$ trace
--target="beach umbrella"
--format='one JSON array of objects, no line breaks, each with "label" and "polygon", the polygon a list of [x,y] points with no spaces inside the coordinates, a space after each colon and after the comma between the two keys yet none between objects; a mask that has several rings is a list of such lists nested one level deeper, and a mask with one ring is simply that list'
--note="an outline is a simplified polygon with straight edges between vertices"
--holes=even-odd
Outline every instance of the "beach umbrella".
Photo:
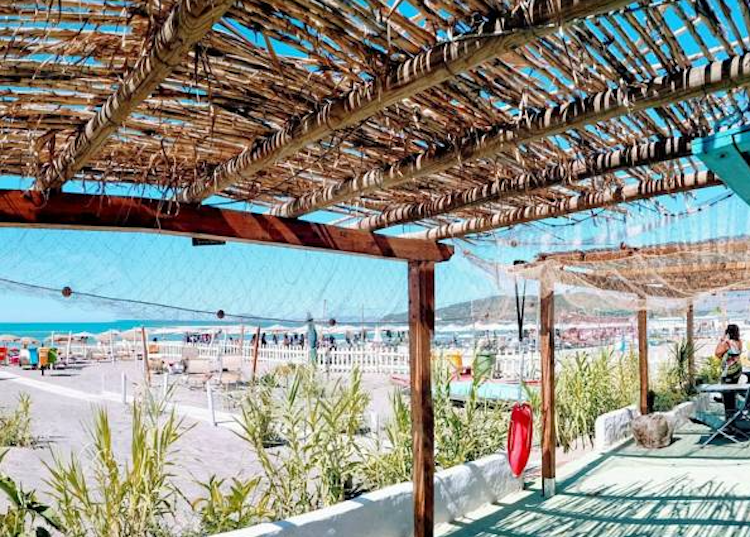
[{"label": "beach umbrella", "polygon": [[135,329],[135,328],[123,332],[120,334],[123,339],[130,341],[142,341],[142,334],[141,329]]},{"label": "beach umbrella", "polygon": [[121,334],[118,330],[111,329],[94,336],[99,341],[104,341],[108,342],[115,339]]},{"label": "beach umbrella", "polygon": [[20,340],[22,344],[29,345],[38,345],[39,341],[31,337],[24,337]]},{"label": "beach umbrella", "polygon": [[19,340],[19,337],[14,335],[8,334],[3,334],[5,335],[0,335],[0,342],[15,342]]},{"label": "beach umbrella", "polygon": [[83,331],[75,334],[73,334],[73,338],[84,340],[83,339],[95,338],[95,334],[88,332]]}]

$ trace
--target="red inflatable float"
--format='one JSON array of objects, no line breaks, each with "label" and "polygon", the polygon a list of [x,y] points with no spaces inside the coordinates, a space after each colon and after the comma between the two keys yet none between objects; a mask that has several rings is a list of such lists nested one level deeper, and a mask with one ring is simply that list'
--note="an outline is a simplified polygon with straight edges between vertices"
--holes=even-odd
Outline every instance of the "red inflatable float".
[{"label": "red inflatable float", "polygon": [[532,445],[533,419],[531,406],[527,402],[521,403],[517,402],[513,407],[511,414],[509,429],[507,439],[507,450],[510,467],[513,474],[518,478],[522,474],[527,464],[530,454]]}]

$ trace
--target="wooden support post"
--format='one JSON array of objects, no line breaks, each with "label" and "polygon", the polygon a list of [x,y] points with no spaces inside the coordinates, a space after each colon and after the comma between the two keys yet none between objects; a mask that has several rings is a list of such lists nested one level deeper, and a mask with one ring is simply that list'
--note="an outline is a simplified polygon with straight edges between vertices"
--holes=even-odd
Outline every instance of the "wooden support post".
[{"label": "wooden support post", "polygon": [[695,382],[695,355],[694,332],[694,305],[692,301],[688,305],[686,315],[686,340],[688,351],[688,378],[690,386],[693,386]]},{"label": "wooden support post", "polygon": [[410,369],[413,453],[414,537],[432,537],[434,522],[434,428],[431,389],[431,341],[434,329],[434,262],[410,262],[408,268]]},{"label": "wooden support post", "polygon": [[547,499],[555,494],[555,459],[556,443],[555,420],[555,364],[554,341],[554,283],[544,276],[540,281],[540,337],[542,388],[542,476],[543,494]]},{"label": "wooden support post", "polygon": [[147,386],[150,386],[151,378],[151,374],[150,369],[148,347],[147,336],[146,332],[145,327],[141,326],[141,331],[143,347],[143,357],[144,363],[145,381]]},{"label": "wooden support post", "polygon": [[648,413],[648,391],[649,387],[648,374],[648,324],[647,322],[648,312],[644,305],[638,312],[638,334],[639,356],[640,392],[640,401],[639,403],[641,414],[644,415]]},{"label": "wooden support post", "polygon": [[253,356],[252,375],[251,382],[253,383],[255,382],[257,367],[259,348],[261,333],[261,327],[259,324],[255,333],[255,338],[253,348]]}]

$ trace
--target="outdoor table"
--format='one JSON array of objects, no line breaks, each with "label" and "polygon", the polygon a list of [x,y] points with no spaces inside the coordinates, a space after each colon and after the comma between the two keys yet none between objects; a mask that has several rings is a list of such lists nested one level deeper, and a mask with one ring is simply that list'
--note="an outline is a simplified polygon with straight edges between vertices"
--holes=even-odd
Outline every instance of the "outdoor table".
[{"label": "outdoor table", "polygon": [[746,392],[750,386],[747,384],[702,384],[697,386],[698,391],[705,393],[727,393],[738,392],[736,393]]}]

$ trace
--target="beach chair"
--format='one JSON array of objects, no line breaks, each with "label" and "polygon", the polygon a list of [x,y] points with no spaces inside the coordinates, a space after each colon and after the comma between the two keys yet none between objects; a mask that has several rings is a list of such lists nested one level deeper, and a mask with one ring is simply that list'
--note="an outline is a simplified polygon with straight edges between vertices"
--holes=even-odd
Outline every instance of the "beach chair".
[{"label": "beach chair", "polygon": [[0,364],[4,365],[8,365],[9,363],[9,355],[7,347],[0,347]]},{"label": "beach chair", "polygon": [[213,366],[211,360],[199,358],[191,358],[186,361],[186,371],[188,375],[188,386],[191,387],[202,386],[213,377]]},{"label": "beach chair", "polygon": [[33,347],[32,347],[28,349],[29,353],[29,365],[33,368],[37,368],[39,365],[39,352],[37,348]]},{"label": "beach chair", "polygon": [[242,378],[241,370],[242,366],[242,356],[238,355],[226,355],[221,357],[221,364],[220,383],[223,387],[236,386],[241,382]]},{"label": "beach chair", "polygon": [[712,432],[709,438],[701,444],[701,449],[709,444],[715,439],[720,436],[734,443],[742,443],[740,437],[746,440],[750,440],[750,436],[738,427],[743,423],[750,423],[750,384],[748,388],[744,395],[744,398],[738,410],[731,416],[727,418],[722,415],[717,414],[706,411],[696,413],[695,417],[689,418],[692,422],[708,427]]}]

